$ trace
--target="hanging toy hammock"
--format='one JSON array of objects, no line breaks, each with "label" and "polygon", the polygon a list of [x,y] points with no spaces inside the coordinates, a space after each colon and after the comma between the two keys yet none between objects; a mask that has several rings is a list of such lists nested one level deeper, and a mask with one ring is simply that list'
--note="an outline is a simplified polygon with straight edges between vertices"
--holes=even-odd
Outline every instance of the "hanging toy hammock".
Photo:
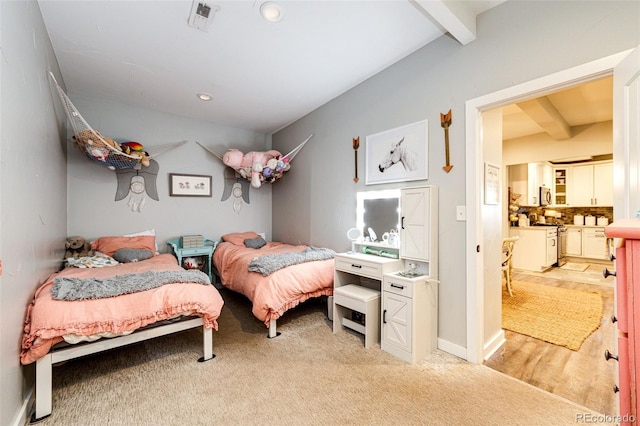
[{"label": "hanging toy hammock", "polygon": [[292,160],[304,146],[312,137],[313,137],[313,133],[287,154],[283,156],[280,152],[273,150],[262,152],[251,151],[245,154],[236,149],[230,149],[224,155],[220,155],[196,141],[196,143],[219,159],[227,166],[232,168],[243,178],[249,180],[254,188],[259,188],[263,182],[273,183],[282,177],[284,173],[290,169]]},{"label": "hanging toy hammock", "polygon": [[182,141],[156,147],[153,153],[143,149],[142,145],[135,142],[129,142],[123,146],[111,138],[104,136],[98,131],[93,129],[82,116],[56,81],[53,73],[49,72],[50,77],[54,84],[65,110],[66,114],[73,129],[73,144],[92,161],[113,170],[132,168],[139,169],[143,166],[149,166],[149,160],[172,148],[183,144],[188,141]]}]

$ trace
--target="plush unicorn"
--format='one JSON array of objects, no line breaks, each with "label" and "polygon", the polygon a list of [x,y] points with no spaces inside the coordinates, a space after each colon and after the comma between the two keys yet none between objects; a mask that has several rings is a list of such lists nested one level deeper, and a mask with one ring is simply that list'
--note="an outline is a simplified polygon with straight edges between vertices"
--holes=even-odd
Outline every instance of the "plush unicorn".
[{"label": "plush unicorn", "polygon": [[222,161],[225,165],[230,167],[237,171],[242,177],[250,180],[252,187],[259,188],[265,178],[263,173],[268,163],[272,160],[278,161],[282,155],[279,151],[272,150],[261,152],[251,151],[244,154],[240,151],[236,149],[231,149],[223,155]]},{"label": "plush unicorn", "polygon": [[395,164],[399,162],[403,165],[406,171],[412,171],[416,170],[416,154],[407,148],[405,144],[403,144],[404,136],[400,141],[392,143],[391,149],[384,159],[379,165],[379,169],[381,173]]}]

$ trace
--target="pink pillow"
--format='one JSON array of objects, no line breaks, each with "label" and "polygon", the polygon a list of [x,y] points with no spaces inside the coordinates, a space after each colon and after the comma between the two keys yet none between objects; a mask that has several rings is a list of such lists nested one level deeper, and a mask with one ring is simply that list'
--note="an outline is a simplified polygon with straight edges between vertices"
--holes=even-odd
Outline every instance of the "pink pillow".
[{"label": "pink pillow", "polygon": [[223,235],[222,238],[223,241],[232,243],[232,244],[240,246],[244,246],[245,239],[250,239],[260,237],[260,235],[254,232],[250,231],[249,232],[237,233],[231,233]]},{"label": "pink pillow", "polygon": [[155,253],[155,236],[141,236],[127,237],[115,236],[113,237],[102,237],[95,241],[91,245],[92,249],[100,252],[112,257],[116,251],[123,248],[136,249],[145,249],[149,250],[153,253]]}]

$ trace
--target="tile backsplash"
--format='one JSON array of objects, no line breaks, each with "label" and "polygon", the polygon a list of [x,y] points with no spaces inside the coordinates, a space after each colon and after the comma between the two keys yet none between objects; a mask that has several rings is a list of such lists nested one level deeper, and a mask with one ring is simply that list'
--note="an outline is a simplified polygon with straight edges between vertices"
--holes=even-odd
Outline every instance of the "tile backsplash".
[{"label": "tile backsplash", "polygon": [[[539,217],[544,214],[544,210],[553,210],[562,214],[561,218],[557,219],[557,221],[565,224],[573,224],[573,216],[579,214],[586,216],[591,215],[597,218],[603,216],[609,219],[609,223],[613,222],[613,207],[599,207],[596,206],[592,207],[552,207],[548,208],[542,207],[521,207],[521,213],[529,214],[534,213]],[[546,218],[548,222],[550,218]]]}]

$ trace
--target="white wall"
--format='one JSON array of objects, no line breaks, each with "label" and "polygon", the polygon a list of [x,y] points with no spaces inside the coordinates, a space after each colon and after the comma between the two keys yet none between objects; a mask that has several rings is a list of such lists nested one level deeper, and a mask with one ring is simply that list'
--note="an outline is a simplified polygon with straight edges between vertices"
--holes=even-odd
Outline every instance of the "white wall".
[{"label": "white wall", "polygon": [[[274,235],[342,250],[350,248],[345,232],[355,224],[355,195],[357,191],[402,186],[398,184],[364,186],[364,179],[354,184],[352,137],[360,136],[363,142],[368,135],[424,119],[429,119],[429,178],[427,182],[410,182],[405,185],[428,183],[440,187],[439,247],[440,251],[439,338],[458,348],[466,347],[466,315],[465,248],[468,243],[464,223],[455,220],[455,207],[465,203],[465,144],[464,101],[635,47],[640,42],[640,29],[637,24],[640,11],[639,2],[583,1],[509,1],[480,15],[477,22],[478,39],[463,47],[449,37],[444,36],[318,109],[274,135],[273,142],[275,148],[294,145],[297,140],[313,132],[315,136],[296,159],[295,193],[291,184],[273,187]],[[440,126],[439,113],[453,112],[450,138],[452,171],[446,174],[442,168],[445,162],[443,130]],[[359,155],[360,174],[364,177],[366,144],[362,142]]]},{"label": "white wall", "polygon": [[62,144],[64,129],[60,108],[55,109],[46,71],[51,70],[59,77],[59,72],[37,3],[33,1],[0,1],[0,41],[2,56],[0,63],[0,256],[2,263],[2,274],[0,278],[0,391],[0,424],[7,425],[24,420],[26,413],[25,401],[30,392],[33,376],[33,366],[22,368],[19,361],[20,348],[25,312],[36,288],[48,275],[59,267],[66,234],[66,171],[65,148]]},{"label": "white wall", "polygon": [[[73,145],[69,144],[68,171],[68,235],[81,235],[89,239],[107,235],[120,235],[155,228],[160,251],[167,251],[166,240],[184,235],[199,234],[215,239],[228,232],[253,230],[271,235],[271,185],[263,185],[260,189],[250,189],[250,204],[244,204],[239,214],[233,211],[233,196],[222,203],[221,198],[225,184],[223,163],[196,143],[197,142],[221,154],[231,147],[246,151],[267,149],[267,140],[264,134],[214,124],[139,108],[100,98],[76,98],[70,93],[70,98],[85,120],[95,129],[119,142],[138,141],[153,152],[154,147],[184,140],[189,142],[158,155],[155,159],[159,164],[160,170],[156,180],[159,202],[147,197],[142,212],[133,212],[128,205],[129,196],[120,201],[115,201],[117,181],[115,172],[90,161]],[[169,173],[182,173],[212,176],[212,197],[169,197]]]}]

